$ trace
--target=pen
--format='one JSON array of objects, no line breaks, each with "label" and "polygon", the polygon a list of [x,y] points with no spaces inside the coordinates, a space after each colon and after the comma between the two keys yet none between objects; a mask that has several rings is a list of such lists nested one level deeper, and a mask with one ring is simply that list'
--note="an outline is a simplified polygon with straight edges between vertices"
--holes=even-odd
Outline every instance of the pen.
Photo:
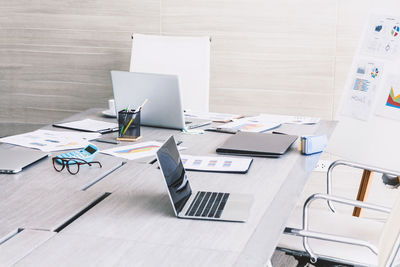
[{"label": "pen", "polygon": [[213,128],[208,128],[204,130],[207,131],[211,131],[223,133],[227,133],[236,134],[239,130],[228,128],[212,127]]},{"label": "pen", "polygon": [[122,126],[120,130],[120,136],[122,136],[124,131],[124,127],[125,129],[124,125],[126,125],[126,121],[129,113],[128,112],[128,111],[130,107],[129,105],[126,109],[125,107],[125,115],[123,121]]},{"label": "pen", "polygon": [[235,129],[225,128],[216,128],[216,130],[215,128],[216,132],[230,133],[234,134],[238,132],[239,131]]},{"label": "pen", "polygon": [[94,139],[94,141],[96,141],[106,143],[115,144],[119,144],[119,141],[112,140],[100,139]]},{"label": "pen", "polygon": [[98,132],[101,134],[112,133],[110,132],[118,131],[118,127],[114,128],[111,128],[100,131]]},{"label": "pen", "polygon": [[139,106],[136,112],[139,112],[147,102],[149,100],[146,98],[143,103]]}]

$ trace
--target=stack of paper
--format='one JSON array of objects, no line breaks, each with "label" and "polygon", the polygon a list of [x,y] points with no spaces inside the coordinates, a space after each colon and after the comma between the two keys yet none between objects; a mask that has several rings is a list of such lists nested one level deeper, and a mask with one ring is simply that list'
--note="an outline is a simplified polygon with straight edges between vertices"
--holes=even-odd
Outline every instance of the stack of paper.
[{"label": "stack of paper", "polygon": [[233,114],[223,113],[203,112],[185,111],[185,117],[190,118],[195,118],[207,120],[210,120],[214,122],[229,122],[235,120],[233,119],[238,119],[243,117],[243,115]]},{"label": "stack of paper", "polygon": [[280,123],[272,122],[257,120],[253,118],[244,118],[242,119],[236,120],[232,122],[221,125],[216,128],[217,131],[226,132],[232,132],[232,133],[241,131],[244,132],[266,132],[266,131],[274,129],[280,126]]},{"label": "stack of paper", "polygon": [[0,143],[1,142],[27,147],[38,149],[47,152],[64,150],[75,149],[86,147],[89,143],[88,141],[98,138],[101,135],[98,133],[82,133],[57,131],[43,130],[37,130],[35,131],[26,133],[18,135],[11,136],[0,139]]},{"label": "stack of paper", "polygon": [[269,122],[273,122],[282,124],[284,123],[303,124],[315,124],[319,122],[320,118],[315,117],[297,116],[284,115],[270,114],[261,114],[258,116],[249,118],[251,119],[259,121]]}]

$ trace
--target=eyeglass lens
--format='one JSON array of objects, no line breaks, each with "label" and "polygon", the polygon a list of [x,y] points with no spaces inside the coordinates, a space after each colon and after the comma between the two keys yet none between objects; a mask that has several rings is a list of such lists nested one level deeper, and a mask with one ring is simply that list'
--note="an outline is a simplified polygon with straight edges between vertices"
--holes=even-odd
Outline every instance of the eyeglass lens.
[{"label": "eyeglass lens", "polygon": [[68,165],[67,166],[68,171],[72,174],[75,174],[79,172],[80,164],[75,162],[76,161],[70,160],[64,164]]}]

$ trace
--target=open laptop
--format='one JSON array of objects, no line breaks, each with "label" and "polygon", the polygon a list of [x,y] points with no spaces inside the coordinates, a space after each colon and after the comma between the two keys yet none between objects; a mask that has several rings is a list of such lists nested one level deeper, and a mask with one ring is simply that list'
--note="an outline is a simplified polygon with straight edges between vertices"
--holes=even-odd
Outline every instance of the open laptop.
[{"label": "open laptop", "polygon": [[160,168],[166,183],[168,194],[176,216],[181,218],[226,221],[243,222],[247,220],[254,196],[246,194],[240,194],[224,192],[214,192],[196,191],[192,192],[189,181],[184,168],[173,136],[171,136],[159,149],[156,153]]},{"label": "open laptop", "polygon": [[178,129],[190,129],[203,126],[211,123],[211,121],[190,118],[189,120],[185,121],[183,110],[178,78],[176,75],[172,75],[145,73],[141,73],[121,71],[111,71],[111,75],[115,104],[116,114],[120,111],[126,108],[136,108],[142,104],[145,99],[149,100],[141,112],[141,125]]},{"label": "open laptop", "polygon": [[48,154],[44,152],[38,150],[26,149],[23,150],[19,149],[12,149],[0,148],[0,173],[12,174],[17,173],[21,171],[25,168],[44,158],[48,156]]}]

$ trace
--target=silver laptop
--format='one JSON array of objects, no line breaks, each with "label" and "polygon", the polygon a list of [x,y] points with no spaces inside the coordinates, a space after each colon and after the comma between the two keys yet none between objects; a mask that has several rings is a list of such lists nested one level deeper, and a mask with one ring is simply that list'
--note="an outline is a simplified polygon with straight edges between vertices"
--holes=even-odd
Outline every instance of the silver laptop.
[{"label": "silver laptop", "polygon": [[48,154],[44,152],[38,150],[26,149],[12,149],[0,148],[0,173],[5,173],[10,174],[17,173],[21,171],[25,168],[44,158],[48,156]]},{"label": "silver laptop", "polygon": [[171,136],[159,149],[156,153],[160,168],[166,183],[170,199],[176,216],[180,218],[211,220],[245,222],[248,218],[253,199],[253,195],[222,192],[192,191],[173,136]]},{"label": "silver laptop", "polygon": [[111,71],[111,77],[115,102],[116,114],[120,111],[126,108],[135,108],[141,105],[146,98],[148,101],[141,113],[141,125],[178,129],[190,129],[206,125],[211,123],[211,121],[195,119],[191,119],[185,121],[183,110],[178,78],[176,75],[172,75],[145,73],[141,73],[121,71]]}]

